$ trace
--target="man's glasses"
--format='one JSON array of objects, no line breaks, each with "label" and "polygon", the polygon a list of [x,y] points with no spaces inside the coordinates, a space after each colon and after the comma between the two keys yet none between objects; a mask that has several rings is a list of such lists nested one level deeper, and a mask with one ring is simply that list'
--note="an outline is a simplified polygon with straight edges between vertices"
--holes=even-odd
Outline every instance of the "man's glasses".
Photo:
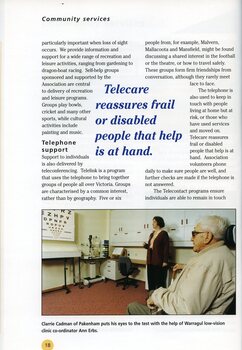
[{"label": "man's glasses", "polygon": [[192,237],[194,237],[199,234],[204,233],[206,232],[203,231],[192,231]]}]

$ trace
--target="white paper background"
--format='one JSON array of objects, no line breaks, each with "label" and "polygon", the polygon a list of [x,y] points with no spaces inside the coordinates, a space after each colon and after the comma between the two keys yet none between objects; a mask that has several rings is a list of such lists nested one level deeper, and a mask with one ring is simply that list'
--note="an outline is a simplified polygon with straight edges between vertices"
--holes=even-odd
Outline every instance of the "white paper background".
[{"label": "white paper background", "polygon": [[[232,40],[239,43],[240,23],[240,2],[228,0],[220,1],[119,1],[65,1],[63,6],[60,1],[24,1],[6,0],[2,19],[4,20],[2,74],[2,174],[2,223],[1,262],[1,333],[3,349],[40,349],[42,340],[49,338],[53,340],[56,350],[88,348],[90,349],[112,347],[119,349],[136,347],[140,349],[168,347],[172,349],[186,350],[193,349],[240,349],[241,327],[240,278],[237,279],[238,312],[236,316],[209,317],[195,316],[190,317],[168,316],[166,320],[218,320],[226,322],[226,327],[220,328],[179,327],[153,328],[142,327],[120,330],[108,328],[102,329],[97,335],[41,334],[41,322],[86,320],[123,321],[127,320],[127,316],[71,317],[41,317],[41,209],[43,205],[40,199],[41,164],[40,142],[41,138],[40,101],[41,71],[40,52],[42,40],[72,40],[126,39],[135,44],[138,37],[143,40],[173,38],[198,38]],[[40,20],[43,15],[50,16],[102,16],[111,17],[109,24],[94,23],[81,24],[71,23],[44,23]],[[137,185],[130,193],[130,197],[122,203],[112,203],[112,208],[143,208],[149,205],[139,198],[143,198],[143,183],[138,175],[135,180]],[[238,232],[240,232],[240,181],[237,180],[231,193],[230,200],[225,203],[213,203],[212,206],[237,208],[238,218]],[[240,113],[238,95],[234,97],[238,128],[234,132],[234,138],[240,148]],[[126,160],[125,166],[137,174],[143,169],[143,160],[131,161]],[[164,81],[164,95],[176,97],[179,104],[179,95]],[[181,202],[180,207],[200,207],[201,204]],[[240,261],[240,254],[237,253],[237,275],[241,276]],[[60,203],[45,203],[43,207],[60,208]],[[179,149],[182,167],[182,155],[186,154],[187,148],[183,143],[183,148]],[[176,127],[186,133],[183,123],[176,120]],[[241,166],[239,159],[235,168],[238,180]],[[236,252],[240,252],[241,242],[238,236]],[[130,317],[130,321],[146,319],[136,316]],[[147,86],[152,86],[152,92],[157,84],[147,81]],[[139,62],[139,51],[134,50],[133,54]],[[72,209],[81,207],[79,203],[71,204]],[[107,204],[98,203],[98,208],[106,208]],[[158,159],[154,158],[150,163],[151,168]],[[95,145],[90,145],[90,152],[95,150]],[[108,164],[109,159],[104,159],[102,165]],[[232,83],[238,87],[240,81]],[[127,84],[134,81],[127,78]],[[168,121],[164,120],[165,125],[169,126]],[[156,203],[150,203],[151,208]],[[145,166],[149,167],[149,160]],[[136,84],[140,82],[138,77]]]}]

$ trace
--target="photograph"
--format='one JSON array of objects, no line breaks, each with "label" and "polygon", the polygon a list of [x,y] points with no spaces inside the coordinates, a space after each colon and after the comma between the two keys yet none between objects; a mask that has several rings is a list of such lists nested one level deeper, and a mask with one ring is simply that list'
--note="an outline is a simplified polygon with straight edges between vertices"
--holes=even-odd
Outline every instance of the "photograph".
[{"label": "photograph", "polygon": [[42,315],[193,315],[212,315],[235,314],[236,270],[236,235],[236,211],[232,209],[183,209],[136,210],[42,210]]}]

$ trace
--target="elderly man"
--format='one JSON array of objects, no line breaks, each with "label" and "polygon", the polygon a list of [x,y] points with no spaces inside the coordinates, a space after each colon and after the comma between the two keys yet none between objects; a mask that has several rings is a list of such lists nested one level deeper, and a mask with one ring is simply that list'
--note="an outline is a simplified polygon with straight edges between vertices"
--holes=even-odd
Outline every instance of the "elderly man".
[{"label": "elderly man", "polygon": [[224,238],[227,226],[227,221],[219,216],[208,216],[201,219],[197,224],[192,232],[193,251],[198,254],[191,258],[171,285],[167,288],[162,288],[156,289],[147,301],[147,306],[137,303],[132,303],[128,305],[127,314],[178,314],[223,314],[226,309],[233,299],[235,292],[235,256],[224,243]]}]

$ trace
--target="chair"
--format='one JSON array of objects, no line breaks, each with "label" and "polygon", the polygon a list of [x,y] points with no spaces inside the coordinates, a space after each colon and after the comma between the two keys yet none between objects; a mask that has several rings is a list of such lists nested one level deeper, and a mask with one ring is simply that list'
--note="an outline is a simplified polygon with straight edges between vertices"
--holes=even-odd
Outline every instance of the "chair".
[{"label": "chair", "polygon": [[[225,240],[224,238],[225,243],[230,249],[234,250],[236,247],[236,226],[234,225],[230,225],[227,229],[225,235]],[[235,315],[236,313],[236,295],[235,293],[232,301],[228,306],[224,312],[225,315]]]},{"label": "chair", "polygon": [[236,245],[236,226],[234,225],[229,225],[225,233],[225,238],[224,240],[226,245],[231,249],[235,249]]},{"label": "chair", "polygon": [[132,285],[136,288],[138,287],[138,283],[137,280],[129,278],[130,275],[136,273],[136,275],[139,271],[140,270],[135,267],[134,267],[129,257],[124,256],[120,256],[118,261],[118,265],[120,273],[124,276],[126,277],[122,279],[117,281],[116,286],[123,285],[123,289],[126,289],[126,286],[131,285]]},{"label": "chair", "polygon": [[225,315],[235,315],[236,313],[236,294],[234,294],[232,301],[227,307],[224,312]]}]

